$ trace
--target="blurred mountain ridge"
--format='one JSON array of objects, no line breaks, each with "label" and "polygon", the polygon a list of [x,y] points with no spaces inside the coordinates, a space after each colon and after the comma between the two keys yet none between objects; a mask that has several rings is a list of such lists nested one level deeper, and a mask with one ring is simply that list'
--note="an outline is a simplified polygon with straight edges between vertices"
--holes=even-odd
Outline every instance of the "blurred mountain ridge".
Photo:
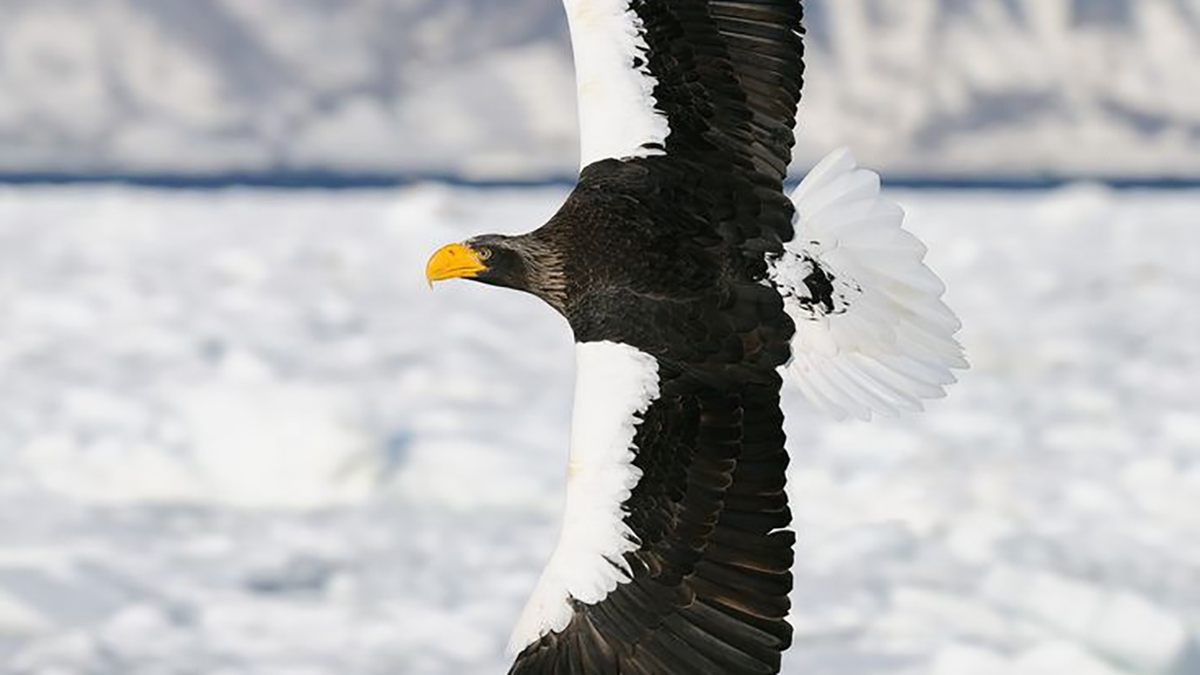
[{"label": "blurred mountain ridge", "polygon": [[[292,171],[401,172],[505,179],[571,175],[576,167],[576,128],[570,50],[562,8],[556,0],[209,0],[0,0],[0,172],[141,173],[187,174]],[[894,172],[935,176],[1105,175],[1110,176],[1200,176],[1200,0],[808,0],[809,68],[799,127],[797,167],[810,164],[835,145],[851,144],[866,163]]]}]

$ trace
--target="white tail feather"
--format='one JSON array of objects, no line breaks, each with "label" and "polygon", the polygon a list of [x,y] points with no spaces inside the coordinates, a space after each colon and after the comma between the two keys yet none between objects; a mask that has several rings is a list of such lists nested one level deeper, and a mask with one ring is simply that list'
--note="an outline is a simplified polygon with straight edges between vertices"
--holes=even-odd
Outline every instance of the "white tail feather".
[{"label": "white tail feather", "polygon": [[926,247],[902,226],[905,212],[895,203],[881,196],[878,174],[858,167],[852,152],[842,148],[830,154],[812,170],[791,196],[796,208],[796,234],[783,255],[770,259],[769,278],[785,299],[785,308],[797,326],[792,343],[793,359],[787,368],[791,379],[814,405],[839,420],[849,415],[868,420],[873,413],[887,415],[922,409],[921,400],[944,397],[944,387],[956,381],[950,370],[968,367],[960,345],[954,336],[962,324],[941,299],[946,286],[923,262]]}]

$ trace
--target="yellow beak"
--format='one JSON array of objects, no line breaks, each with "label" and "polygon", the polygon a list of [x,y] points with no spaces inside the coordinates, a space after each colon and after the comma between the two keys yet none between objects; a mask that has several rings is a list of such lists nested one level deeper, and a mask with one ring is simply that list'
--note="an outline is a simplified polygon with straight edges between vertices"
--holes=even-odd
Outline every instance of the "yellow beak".
[{"label": "yellow beak", "polygon": [[427,265],[426,274],[427,280],[431,286],[433,282],[453,278],[468,278],[476,276],[487,268],[476,252],[462,244],[455,243],[444,246],[436,251],[431,257]]}]

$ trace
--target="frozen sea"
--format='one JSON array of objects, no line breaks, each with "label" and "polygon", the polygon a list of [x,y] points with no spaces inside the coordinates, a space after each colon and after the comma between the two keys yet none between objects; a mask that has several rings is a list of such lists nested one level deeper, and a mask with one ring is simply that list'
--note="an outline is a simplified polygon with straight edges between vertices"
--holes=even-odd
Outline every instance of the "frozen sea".
[{"label": "frozen sea", "polygon": [[[572,379],[571,337],[563,322],[531,297],[464,282],[425,287],[423,262],[437,245],[483,231],[518,232],[542,223],[565,193],[561,188],[491,190],[426,185],[396,190],[333,192],[163,192],[130,188],[0,188],[0,672],[4,675],[473,675],[505,672],[507,635],[554,542],[563,489]],[[924,414],[864,423],[823,420],[793,390],[785,400],[793,464],[790,487],[800,537],[794,598],[795,641],[783,671],[793,675],[1200,675],[1200,203],[1200,192],[1118,192],[1084,184],[1051,192],[897,192],[966,326],[962,336],[974,368]]]}]

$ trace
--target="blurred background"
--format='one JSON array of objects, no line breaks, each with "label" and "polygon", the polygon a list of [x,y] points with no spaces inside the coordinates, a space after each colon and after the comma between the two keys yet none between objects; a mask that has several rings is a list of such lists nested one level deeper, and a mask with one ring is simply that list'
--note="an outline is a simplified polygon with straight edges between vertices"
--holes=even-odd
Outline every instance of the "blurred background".
[{"label": "blurred background", "polygon": [[[423,262],[435,246],[483,231],[522,232],[545,222],[568,191],[578,157],[572,65],[563,9],[553,0],[0,0],[0,675],[455,675],[505,672],[504,642],[557,536],[572,388],[572,338],[562,321],[531,298],[465,283],[425,288]],[[785,400],[793,458],[790,487],[798,534],[793,646],[783,672],[815,675],[1200,675],[1200,256],[1200,0],[807,0],[809,60],[793,176],[844,143],[885,176],[961,317],[972,370],[924,414],[864,423],[825,421],[792,390]]]},{"label": "blurred background", "polygon": [[[432,175],[525,180],[573,176],[576,141],[572,63],[562,7],[552,0],[208,0],[3,0],[0,42],[0,171],[12,174],[127,174],[314,173]],[[1194,83],[1200,56],[1200,5],[1193,0],[925,0],[910,2],[810,0],[808,7],[809,64],[797,167],[809,166],[835,145],[852,142],[864,160],[911,176],[974,177],[1079,176],[1200,177],[1200,96]]]}]

